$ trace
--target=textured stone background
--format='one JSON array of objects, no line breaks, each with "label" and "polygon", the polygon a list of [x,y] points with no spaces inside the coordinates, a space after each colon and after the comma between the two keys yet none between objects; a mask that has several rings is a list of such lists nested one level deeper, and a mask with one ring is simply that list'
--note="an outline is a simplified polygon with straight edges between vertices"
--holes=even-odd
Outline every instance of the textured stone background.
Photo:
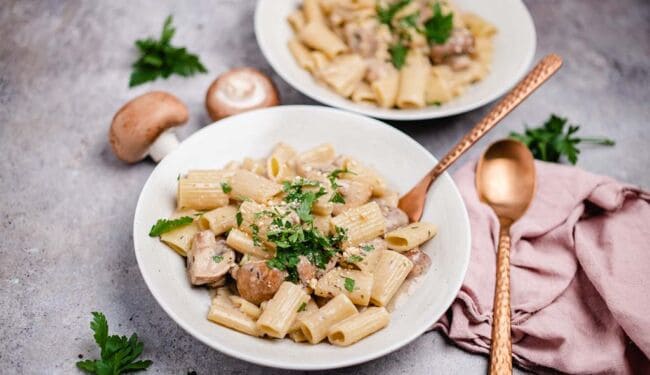
[{"label": "textured stone background", "polygon": [[[144,357],[154,359],[152,373],[196,373],[273,374],[282,372],[256,366],[225,356],[203,345],[179,328],[159,307],[146,288],[137,268],[132,245],[132,218],[139,190],[154,166],[150,161],[129,167],[116,160],[107,145],[107,132],[112,114],[127,100],[151,88],[173,91],[189,105],[192,116],[188,125],[179,131],[182,139],[210,121],[203,108],[203,95],[213,77],[232,66],[252,65],[272,74],[258,48],[253,33],[254,1],[196,0],[190,2],[154,1],[2,1],[0,8],[0,364],[1,373],[20,374],[73,373],[78,354],[97,355],[88,326],[90,311],[104,310],[117,333],[138,332],[146,343]],[[567,58],[564,69],[488,137],[493,140],[521,127],[523,123],[537,124],[554,111],[584,125],[583,134],[612,136],[618,142],[615,148],[590,148],[581,155],[579,166],[650,188],[650,145],[646,121],[650,120],[650,4],[645,0],[551,0],[527,1],[539,32],[537,58],[553,50]],[[126,84],[135,52],[132,43],[137,38],[158,33],[166,15],[173,14],[178,31],[175,42],[198,52],[211,73],[187,79],[173,78],[129,90]],[[386,374],[485,373],[487,359],[458,350],[437,333],[429,333],[397,352],[363,365],[338,371],[347,374]],[[484,108],[446,119],[397,125],[436,155],[442,154],[488,110]],[[286,103],[314,103],[273,75]]]}]

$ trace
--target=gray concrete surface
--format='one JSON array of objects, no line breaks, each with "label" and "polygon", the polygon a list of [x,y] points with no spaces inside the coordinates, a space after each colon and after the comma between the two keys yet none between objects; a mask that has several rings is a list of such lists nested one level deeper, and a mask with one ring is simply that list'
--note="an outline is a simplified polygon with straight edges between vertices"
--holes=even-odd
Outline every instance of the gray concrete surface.
[{"label": "gray concrete surface", "polygon": [[[216,352],[192,338],[174,323],[155,302],[139,274],[132,247],[131,224],[138,193],[154,165],[150,161],[127,167],[113,156],[107,144],[107,130],[113,113],[127,100],[149,89],[172,90],[191,107],[190,124],[179,131],[182,138],[210,122],[203,108],[203,95],[213,77],[231,66],[252,65],[272,74],[257,46],[253,32],[254,1],[197,0],[190,2],[154,1],[2,1],[0,11],[0,373],[15,374],[75,373],[74,364],[78,355],[97,356],[88,326],[91,310],[104,310],[116,333],[138,332],[146,345],[144,357],[154,360],[150,373],[181,374],[194,370],[199,374],[278,374],[283,372],[255,366]],[[647,132],[650,92],[650,3],[644,0],[550,0],[527,1],[538,30],[537,58],[553,50],[566,58],[566,66],[553,80],[513,114],[487,138],[495,139],[522,128],[522,123],[537,124],[554,111],[584,126],[584,135],[605,135],[617,140],[616,148],[586,148],[580,158],[581,167],[649,188],[650,137]],[[200,54],[211,73],[187,79],[177,77],[129,90],[126,84],[135,52],[132,43],[137,38],[158,33],[164,18],[173,13],[178,31],[175,41]],[[457,374],[486,373],[486,358],[457,349],[437,333],[429,333],[397,352],[366,364],[338,371],[343,374]],[[483,108],[465,114],[435,121],[396,125],[439,156],[446,150],[488,110]],[[285,103],[313,103],[274,75]],[[482,147],[478,147],[470,154],[477,155]]]}]

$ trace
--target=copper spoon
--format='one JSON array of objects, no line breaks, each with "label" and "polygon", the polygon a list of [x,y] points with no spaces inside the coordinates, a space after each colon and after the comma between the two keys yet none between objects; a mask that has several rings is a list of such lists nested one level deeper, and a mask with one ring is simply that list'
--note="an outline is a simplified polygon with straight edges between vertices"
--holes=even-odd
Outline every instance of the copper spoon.
[{"label": "copper spoon", "polygon": [[523,143],[513,140],[505,139],[492,144],[484,153],[478,163],[476,170],[476,187],[479,198],[493,209],[499,219],[500,229],[496,268],[496,280],[493,311],[492,338],[490,365],[490,374],[512,374],[511,323],[510,294],[510,228],[514,222],[521,218],[532,201],[535,189],[535,169],[533,157],[529,150]]},{"label": "copper spoon", "polygon": [[540,61],[493,109],[443,157],[433,169],[426,175],[405,195],[399,201],[398,207],[404,211],[413,222],[419,221],[423,212],[426,194],[433,181],[437,178],[453,163],[482,137],[496,125],[508,114],[557,71],[562,65],[562,58],[555,54],[549,54]]}]

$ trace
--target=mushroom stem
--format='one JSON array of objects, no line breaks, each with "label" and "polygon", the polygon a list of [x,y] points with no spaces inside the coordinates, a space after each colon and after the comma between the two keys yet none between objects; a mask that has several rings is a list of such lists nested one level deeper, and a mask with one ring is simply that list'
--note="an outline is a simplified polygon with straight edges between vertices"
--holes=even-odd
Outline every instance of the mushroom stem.
[{"label": "mushroom stem", "polygon": [[171,130],[167,130],[162,133],[159,136],[151,145],[149,149],[149,156],[157,163],[179,146],[179,142],[175,134]]}]

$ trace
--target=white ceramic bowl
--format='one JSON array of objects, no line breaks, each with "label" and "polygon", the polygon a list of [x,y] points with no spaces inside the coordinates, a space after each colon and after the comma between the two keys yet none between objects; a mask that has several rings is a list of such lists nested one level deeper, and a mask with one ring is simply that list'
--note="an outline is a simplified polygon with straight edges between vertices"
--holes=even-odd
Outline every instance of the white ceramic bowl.
[{"label": "white ceramic bowl", "polygon": [[323,343],[315,346],[294,343],[289,340],[276,340],[253,338],[210,322],[205,318],[211,301],[207,289],[191,287],[186,274],[185,260],[147,233],[158,218],[168,217],[174,210],[178,174],[197,168],[219,168],[231,160],[241,159],[245,156],[264,157],[278,141],[287,142],[301,151],[326,142],[331,142],[339,153],[351,155],[376,168],[387,180],[390,186],[403,193],[431,168],[437,160],[416,142],[401,132],[379,121],[340,110],[314,106],[282,106],[258,110],[227,118],[201,129],[183,142],[180,147],[159,163],[143,187],[135,212],[133,237],[138,264],[144,279],[152,294],[169,316],[190,334],[219,351],[250,362],[279,368],[313,370],[348,366],[380,357],[405,345],[420,335],[444,313],[459,290],[468,264],[470,252],[470,229],[465,206],[451,178],[446,174],[440,177],[430,190],[423,219],[436,224],[440,233],[423,247],[432,259],[432,266],[408,302],[394,312],[388,327],[350,347],[342,348]]},{"label": "white ceramic bowl", "polygon": [[286,20],[287,16],[303,1],[300,0],[259,0],[255,14],[255,31],[258,43],[267,60],[276,72],[289,84],[306,95],[325,104],[383,119],[404,120],[433,119],[466,112],[486,104],[502,95],[516,84],[530,66],[535,53],[536,37],[533,21],[523,2],[519,0],[454,0],[460,9],[476,13],[496,26],[499,30],[494,39],[495,46],[492,70],[485,79],[474,85],[464,94],[439,107],[429,106],[422,109],[386,109],[364,104],[355,103],[339,95],[330,89],[316,82],[310,73],[298,66],[288,48],[287,44],[294,34]]}]

